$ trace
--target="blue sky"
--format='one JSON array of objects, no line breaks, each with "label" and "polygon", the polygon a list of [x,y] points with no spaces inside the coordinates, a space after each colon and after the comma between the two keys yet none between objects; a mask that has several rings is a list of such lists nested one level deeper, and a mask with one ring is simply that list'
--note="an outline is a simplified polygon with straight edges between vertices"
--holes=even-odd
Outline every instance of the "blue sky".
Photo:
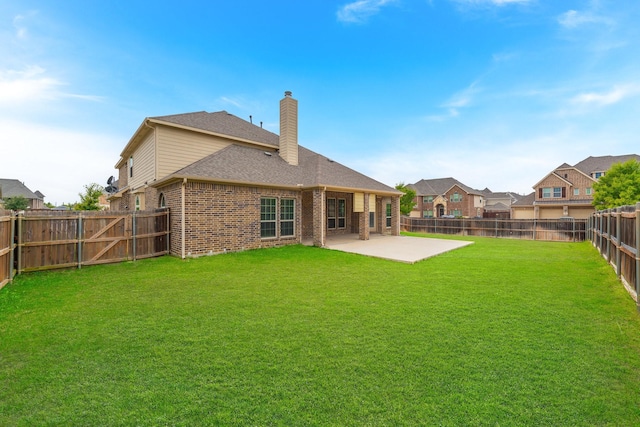
[{"label": "blue sky", "polygon": [[299,101],[299,141],[305,146],[390,185],[451,176],[474,188],[529,193],[534,184],[561,163],[574,164],[589,156],[640,153],[640,2],[633,0],[602,1],[542,0],[381,0],[189,1],[132,1],[123,2],[26,0],[0,3],[0,178],[17,178],[55,204],[76,201],[85,184],[96,182],[104,186],[125,144],[145,117],[197,111],[226,111],[278,132],[278,103],[286,89]]}]

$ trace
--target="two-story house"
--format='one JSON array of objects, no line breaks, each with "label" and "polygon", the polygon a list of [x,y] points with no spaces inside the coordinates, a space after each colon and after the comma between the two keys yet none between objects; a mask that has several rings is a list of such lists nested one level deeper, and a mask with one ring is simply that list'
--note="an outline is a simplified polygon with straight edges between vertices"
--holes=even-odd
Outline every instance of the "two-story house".
[{"label": "two-story house", "polygon": [[366,241],[370,233],[399,234],[401,192],[308,149],[298,144],[298,102],[286,91],[280,103],[280,136],[224,111],[211,113],[199,112],[146,118],[125,147],[116,166],[119,172],[116,192],[110,196],[111,210],[139,210],[170,207],[171,253],[184,257],[307,242],[324,247],[328,236],[353,233]]},{"label": "two-story house", "polygon": [[592,204],[593,200],[593,184],[610,169],[613,164],[627,161],[633,159],[640,161],[640,156],[633,154],[629,155],[589,157],[573,166],[564,163],[548,174],[533,186],[534,192],[512,205],[512,218],[519,219],[553,219],[565,217],[580,219],[588,218],[595,210]]},{"label": "two-story house", "polygon": [[416,192],[415,207],[409,216],[426,218],[439,217],[482,217],[484,210],[484,195],[479,191],[467,186],[454,178],[449,177],[447,178],[421,180],[413,184],[406,185]]}]

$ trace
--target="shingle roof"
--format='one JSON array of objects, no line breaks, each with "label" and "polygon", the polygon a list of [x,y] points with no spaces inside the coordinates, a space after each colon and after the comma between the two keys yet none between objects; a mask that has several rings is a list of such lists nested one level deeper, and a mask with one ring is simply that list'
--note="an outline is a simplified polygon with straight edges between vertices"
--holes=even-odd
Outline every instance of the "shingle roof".
[{"label": "shingle roof", "polygon": [[432,179],[426,180],[424,179],[419,181],[414,184],[409,184],[408,186],[416,190],[417,195],[423,196],[426,195],[444,195],[449,189],[455,185],[457,185],[469,194],[482,194],[482,192],[467,186],[454,178],[449,177],[447,178]]},{"label": "shingle roof", "polygon": [[23,183],[16,179],[0,179],[0,193],[3,198],[22,196],[28,199],[42,199],[23,184]]},{"label": "shingle roof", "polygon": [[200,179],[208,181],[236,182],[251,184],[290,187],[317,187],[321,186],[388,193],[401,194],[399,191],[301,146],[298,155],[299,164],[295,166],[288,163],[277,153],[240,145],[231,145],[202,159],[176,172],[160,182],[178,178]]},{"label": "shingle roof", "polygon": [[591,176],[595,172],[606,172],[613,164],[627,161],[633,159],[640,162],[640,156],[635,154],[629,154],[631,155],[609,156],[589,157],[576,164],[574,167],[587,175]]},{"label": "shingle roof", "polygon": [[244,120],[225,111],[209,113],[204,111],[196,112],[165,116],[149,117],[150,120],[167,122],[193,128],[225,135],[275,146],[279,146],[279,137],[275,134]]},{"label": "shingle roof", "polygon": [[517,200],[517,201],[512,204],[512,208],[514,206],[533,206],[533,205],[535,201],[535,192],[533,192],[527,195],[523,196]]}]

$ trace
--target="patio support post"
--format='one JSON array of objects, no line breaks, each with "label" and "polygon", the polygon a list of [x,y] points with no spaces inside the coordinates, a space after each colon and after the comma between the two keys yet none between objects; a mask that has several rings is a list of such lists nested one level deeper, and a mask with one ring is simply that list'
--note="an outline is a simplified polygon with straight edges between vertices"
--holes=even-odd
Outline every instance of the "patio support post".
[{"label": "patio support post", "polygon": [[393,196],[391,206],[392,210],[391,215],[391,236],[400,236],[400,196]]},{"label": "patio support post", "polygon": [[370,193],[364,193],[364,208],[362,213],[360,213],[359,228],[359,240],[369,240],[370,231],[369,228],[369,201]]},{"label": "patio support post", "polygon": [[313,246],[324,247],[326,244],[326,231],[325,227],[326,209],[326,194],[324,189],[313,189]]}]

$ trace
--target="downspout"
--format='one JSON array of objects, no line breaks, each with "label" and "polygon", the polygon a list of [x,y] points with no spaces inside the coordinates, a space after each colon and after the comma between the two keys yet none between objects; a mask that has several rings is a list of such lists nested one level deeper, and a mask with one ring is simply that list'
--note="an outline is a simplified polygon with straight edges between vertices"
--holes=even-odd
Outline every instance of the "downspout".
[{"label": "downspout", "polygon": [[181,258],[185,260],[185,251],[186,247],[185,238],[186,234],[185,229],[185,197],[187,178],[184,177],[181,190]]}]

